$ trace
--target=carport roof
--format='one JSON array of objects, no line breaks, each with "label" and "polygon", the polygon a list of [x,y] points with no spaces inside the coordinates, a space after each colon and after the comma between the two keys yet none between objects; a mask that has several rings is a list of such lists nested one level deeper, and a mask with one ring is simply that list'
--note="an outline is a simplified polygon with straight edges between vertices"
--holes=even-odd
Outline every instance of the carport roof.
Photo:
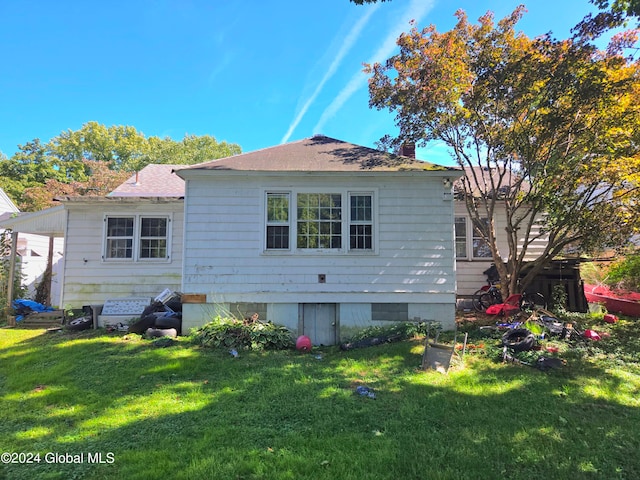
[{"label": "carport roof", "polygon": [[66,215],[63,204],[36,212],[14,213],[7,217],[0,219],[0,228],[9,229],[15,232],[49,236],[56,237],[64,237],[64,231]]}]

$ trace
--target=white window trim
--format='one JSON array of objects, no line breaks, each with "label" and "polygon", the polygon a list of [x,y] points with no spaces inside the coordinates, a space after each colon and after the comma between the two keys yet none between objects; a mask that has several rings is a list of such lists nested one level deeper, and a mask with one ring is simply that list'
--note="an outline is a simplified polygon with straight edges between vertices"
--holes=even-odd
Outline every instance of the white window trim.
[{"label": "white window trim", "polygon": [[[454,215],[454,252],[456,255],[456,260],[465,261],[471,260],[471,256],[469,254],[470,250],[469,239],[469,217],[462,215]],[[458,219],[464,220],[465,230],[464,241],[465,257],[458,257],[457,254],[458,237],[457,237],[455,229]]]},{"label": "white window trim", "polygon": [[[172,261],[171,250],[173,215],[170,213],[166,214],[158,213],[139,213],[133,214],[126,212],[110,212],[104,214],[103,219],[102,246],[102,253],[101,257],[103,263],[169,263]],[[166,238],[167,242],[167,258],[140,258],[141,230],[141,218],[163,218],[167,219],[167,234]],[[132,258],[107,258],[107,218],[134,218],[134,223],[133,227],[134,231],[133,237]]]},{"label": "white window trim", "polygon": [[455,215],[454,220],[454,249],[456,245],[455,230],[455,218],[464,218],[466,223],[466,257],[457,257],[456,255],[456,260],[461,261],[492,261],[492,257],[478,257],[473,255],[474,251],[473,245],[474,233],[474,227],[472,219],[467,215]]},{"label": "white window trim", "polygon": [[[268,252],[275,252],[290,253],[292,248],[292,239],[291,232],[293,228],[292,216],[293,212],[292,205],[293,201],[291,191],[281,190],[265,190],[262,195],[264,204],[263,211],[264,224],[262,229],[263,235],[263,251]],[[288,210],[288,223],[284,224],[269,223],[268,218],[268,203],[267,198],[269,194],[276,195],[286,195],[289,201]],[[271,249],[267,248],[267,230],[268,226],[289,226],[289,247],[285,249],[286,248],[277,249],[273,248]]]},{"label": "white window trim", "polygon": [[[365,256],[378,255],[379,236],[378,189],[324,188],[299,188],[285,189],[277,188],[264,188],[261,197],[263,215],[262,222],[262,255],[336,255]],[[297,248],[297,196],[300,193],[340,194],[342,201],[342,222],[341,249],[303,249]],[[289,194],[289,249],[267,249],[267,194]],[[372,195],[372,249],[350,249],[350,228],[351,222],[350,201],[351,195]]]}]

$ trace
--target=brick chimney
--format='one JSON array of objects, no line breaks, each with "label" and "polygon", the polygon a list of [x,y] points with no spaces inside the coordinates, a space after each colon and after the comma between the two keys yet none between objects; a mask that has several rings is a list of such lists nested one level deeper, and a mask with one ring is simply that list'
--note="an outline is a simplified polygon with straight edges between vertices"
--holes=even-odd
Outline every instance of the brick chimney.
[{"label": "brick chimney", "polygon": [[415,143],[413,142],[406,142],[401,145],[399,152],[399,155],[408,157],[412,158],[416,158],[415,149]]}]

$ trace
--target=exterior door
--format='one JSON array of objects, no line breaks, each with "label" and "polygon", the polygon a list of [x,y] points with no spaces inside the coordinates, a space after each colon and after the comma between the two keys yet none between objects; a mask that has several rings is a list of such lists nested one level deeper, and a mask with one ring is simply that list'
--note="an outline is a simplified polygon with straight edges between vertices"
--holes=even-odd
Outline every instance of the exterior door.
[{"label": "exterior door", "polygon": [[318,304],[302,304],[302,330],[303,334],[309,337],[313,345],[335,345],[337,337],[337,304],[320,303]]}]

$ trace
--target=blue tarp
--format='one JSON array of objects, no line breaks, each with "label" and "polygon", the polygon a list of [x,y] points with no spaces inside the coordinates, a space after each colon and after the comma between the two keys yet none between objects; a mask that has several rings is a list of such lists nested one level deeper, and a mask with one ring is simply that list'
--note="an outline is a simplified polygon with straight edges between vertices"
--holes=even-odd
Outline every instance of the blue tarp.
[{"label": "blue tarp", "polygon": [[16,317],[16,321],[21,321],[26,314],[33,312],[44,312],[53,311],[54,308],[46,306],[37,302],[31,300],[23,299],[17,299],[13,301],[13,307],[17,315]]}]

